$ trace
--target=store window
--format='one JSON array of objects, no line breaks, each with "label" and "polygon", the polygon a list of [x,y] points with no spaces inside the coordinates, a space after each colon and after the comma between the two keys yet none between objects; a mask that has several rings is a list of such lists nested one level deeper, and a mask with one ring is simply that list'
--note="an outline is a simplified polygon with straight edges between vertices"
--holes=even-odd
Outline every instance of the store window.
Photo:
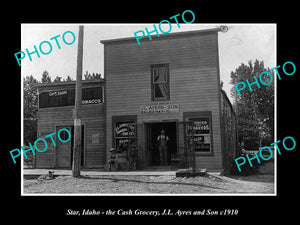
[{"label": "store window", "polygon": [[114,145],[116,150],[120,152],[127,151],[128,151],[128,147],[135,145],[136,141],[136,122],[134,121],[115,121],[114,124]]},{"label": "store window", "polygon": [[152,100],[169,100],[170,98],[169,78],[169,64],[154,64],[156,65],[151,65],[151,84]]},{"label": "store window", "polygon": [[203,153],[205,154],[212,153],[213,148],[212,147],[212,133],[211,126],[212,128],[211,119],[211,112],[201,112],[199,113],[193,113],[189,115],[185,116],[186,126],[186,139],[188,143],[193,144],[196,153]]}]

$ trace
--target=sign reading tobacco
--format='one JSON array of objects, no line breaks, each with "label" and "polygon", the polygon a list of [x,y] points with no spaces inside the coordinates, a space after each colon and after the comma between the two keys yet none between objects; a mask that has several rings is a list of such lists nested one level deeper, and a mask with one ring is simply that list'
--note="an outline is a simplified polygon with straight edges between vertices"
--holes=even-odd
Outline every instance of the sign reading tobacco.
[{"label": "sign reading tobacco", "polygon": [[162,113],[175,112],[179,112],[179,104],[162,103],[158,103],[158,104],[142,106],[139,108],[139,112],[143,114],[144,113]]},{"label": "sign reading tobacco", "polygon": [[[57,107],[62,106],[73,106],[75,103],[75,89],[69,89],[67,90],[48,91],[39,93],[39,108]],[[89,88],[83,88],[82,91],[82,105],[93,104],[98,104],[103,103],[103,96],[102,87],[91,87]]]}]

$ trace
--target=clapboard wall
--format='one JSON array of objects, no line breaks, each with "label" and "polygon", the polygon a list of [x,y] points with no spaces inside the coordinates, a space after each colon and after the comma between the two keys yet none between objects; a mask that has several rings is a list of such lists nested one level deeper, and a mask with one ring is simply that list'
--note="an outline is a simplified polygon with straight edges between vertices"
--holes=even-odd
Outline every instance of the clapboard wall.
[{"label": "clapboard wall", "polygon": [[235,113],[231,104],[225,92],[226,91],[221,90],[221,123],[222,141],[223,163],[224,173],[226,174],[230,173],[230,169],[231,169],[234,158],[237,156],[238,147],[237,126],[237,121]]},{"label": "clapboard wall", "polygon": [[[212,168],[222,168],[222,163],[221,142],[220,119],[220,87],[218,49],[218,33],[216,28],[210,30],[206,30],[186,32],[181,32],[153,37],[151,41],[146,37],[142,40],[139,46],[134,38],[101,41],[104,45],[105,60],[104,64],[106,84],[106,120],[107,124],[106,135],[107,150],[112,146],[112,116],[129,115],[138,115],[138,124],[140,124],[138,139],[139,144],[143,145],[144,141],[144,136],[142,127],[144,122],[154,120],[164,120],[173,119],[179,122],[183,120],[183,112],[195,112],[210,111],[212,115],[213,152],[213,156],[203,156],[197,155],[196,160],[197,167]],[[180,108],[179,113],[145,114],[139,114],[138,110],[140,106],[152,104],[151,97],[151,64],[169,64],[170,82],[170,100],[166,101],[175,104],[179,104]],[[179,129],[179,146],[184,145],[183,131]]]},{"label": "clapboard wall", "polygon": [[[105,122],[104,115],[104,104],[91,104],[89,105],[82,105],[82,124],[84,127],[84,141],[83,145],[84,149],[84,168],[90,168],[103,167],[105,162],[105,156],[104,152],[105,146],[105,133],[104,126]],[[67,126],[65,127],[73,126],[74,122],[73,117],[73,112],[74,106],[60,106],[62,107],[39,108],[38,113],[38,123],[37,132],[38,138],[43,138],[49,134],[57,131],[57,127]],[[35,161],[36,168],[56,168],[56,147],[54,147],[50,138],[46,138],[48,145],[47,151],[36,154]],[[62,90],[75,87],[75,82],[64,82],[62,83],[58,83],[42,84],[38,85],[39,92],[47,91]],[[104,86],[104,82],[99,80],[89,80],[87,81],[83,81],[82,87],[91,87]],[[59,141],[56,135],[54,137],[55,142]]]}]

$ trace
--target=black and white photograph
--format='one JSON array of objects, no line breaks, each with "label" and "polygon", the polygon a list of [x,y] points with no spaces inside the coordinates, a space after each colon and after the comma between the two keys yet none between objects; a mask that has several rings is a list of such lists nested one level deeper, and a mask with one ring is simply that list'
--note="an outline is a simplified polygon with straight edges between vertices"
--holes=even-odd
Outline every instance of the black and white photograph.
[{"label": "black and white photograph", "polygon": [[[276,166],[274,146],[269,145],[274,142],[275,81],[276,75],[272,68],[276,66],[276,24],[190,24],[193,13],[187,11],[185,20],[177,24],[166,21],[158,24],[22,24],[22,52],[16,56],[22,65],[23,101],[23,140],[22,169],[23,175],[22,190],[24,195],[213,195],[276,195]],[[287,71],[291,72],[291,65],[286,65]],[[262,146],[270,146],[261,151]]]},{"label": "black and white photograph", "polygon": [[26,2],[26,6],[4,7],[8,12],[3,16],[2,45],[3,65],[1,104],[3,123],[2,148],[4,163],[1,172],[4,200],[3,220],[12,222],[20,217],[22,223],[38,224],[42,223],[57,224],[170,224],[239,224],[245,222],[260,224],[272,223],[284,219],[295,221],[299,207],[291,204],[298,199],[297,174],[298,170],[297,132],[297,45],[296,6],[290,3],[268,4],[249,2],[197,3],[198,7],[184,6],[180,4],[157,4],[153,2],[129,4],[114,3],[114,8],[103,2],[86,2],[51,3],[37,4]]}]

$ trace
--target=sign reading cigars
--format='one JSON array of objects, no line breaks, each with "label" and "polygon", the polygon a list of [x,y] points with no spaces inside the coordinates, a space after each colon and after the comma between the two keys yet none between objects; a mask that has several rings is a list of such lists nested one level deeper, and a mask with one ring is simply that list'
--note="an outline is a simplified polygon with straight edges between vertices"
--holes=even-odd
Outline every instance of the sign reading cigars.
[{"label": "sign reading cigars", "polygon": [[144,113],[162,113],[175,112],[179,112],[179,104],[163,103],[158,103],[156,104],[143,106],[139,107],[139,112],[143,114]]}]

